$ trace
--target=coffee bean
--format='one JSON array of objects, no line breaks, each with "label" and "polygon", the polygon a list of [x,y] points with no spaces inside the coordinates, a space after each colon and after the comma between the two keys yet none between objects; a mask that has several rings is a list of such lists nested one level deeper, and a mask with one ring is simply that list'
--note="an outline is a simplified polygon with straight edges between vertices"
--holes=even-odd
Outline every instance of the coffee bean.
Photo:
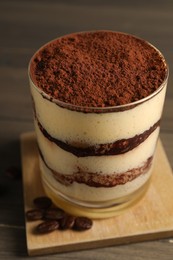
[{"label": "coffee bean", "polygon": [[42,219],[44,215],[44,211],[40,209],[32,209],[34,210],[30,210],[26,212],[26,214],[27,220],[32,221],[38,220]]},{"label": "coffee bean", "polygon": [[38,197],[33,200],[33,202],[37,208],[44,209],[45,209],[49,208],[52,204],[52,203],[51,199],[45,196],[41,196],[43,197]]},{"label": "coffee bean", "polygon": [[75,219],[74,228],[76,230],[77,230],[81,231],[86,230],[91,228],[93,223],[92,220],[86,217],[78,217]]},{"label": "coffee bean", "polygon": [[44,218],[48,220],[59,220],[63,218],[65,214],[64,211],[58,208],[50,208],[46,210],[45,213]]},{"label": "coffee bean", "polygon": [[21,178],[21,169],[19,167],[15,166],[11,166],[9,167],[5,170],[5,174],[10,178],[16,180]]},{"label": "coffee bean", "polygon": [[71,215],[65,214],[67,215],[63,215],[65,216],[59,221],[60,225],[60,228],[63,229],[69,229],[73,228],[75,222],[75,218],[77,218]]},{"label": "coffee bean", "polygon": [[84,231],[89,229],[92,227],[93,223],[91,219],[87,217],[76,217],[71,215],[67,213],[63,210],[57,207],[51,207],[52,203],[51,199],[45,196],[41,196],[43,197],[38,197],[33,200],[33,202],[37,208],[38,209],[33,209],[26,212],[26,216],[28,220],[32,221],[37,220],[41,220],[41,219],[45,222],[43,222],[36,227],[35,232],[38,234],[45,234],[53,231],[57,229],[65,230],[67,229],[71,229],[79,231]]},{"label": "coffee bean", "polygon": [[53,231],[59,228],[59,222],[55,220],[47,220],[49,221],[45,221],[40,224],[36,227],[36,232],[42,234],[48,233]]}]

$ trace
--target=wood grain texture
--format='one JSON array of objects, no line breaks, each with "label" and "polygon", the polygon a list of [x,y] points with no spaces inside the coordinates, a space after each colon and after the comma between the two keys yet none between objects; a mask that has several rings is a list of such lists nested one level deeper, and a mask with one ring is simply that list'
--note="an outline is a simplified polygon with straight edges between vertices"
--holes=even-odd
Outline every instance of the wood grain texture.
[{"label": "wood grain texture", "polygon": [[[161,138],[166,152],[171,165],[173,168],[173,115],[172,111],[173,97],[173,71],[172,60],[173,32],[172,28],[173,20],[173,0],[167,0],[163,1],[148,0],[144,1],[134,0],[129,1],[125,0],[120,1],[114,0],[41,0],[30,1],[28,0],[0,0],[0,88],[1,92],[0,97],[0,209],[0,259],[27,259],[27,253],[25,235],[23,206],[24,208],[22,183],[20,180],[16,181],[9,179],[5,174],[5,170],[10,164],[20,165],[20,144],[19,137],[22,132],[33,130],[32,112],[27,72],[27,68],[29,60],[34,52],[43,44],[61,35],[72,32],[85,30],[106,29],[122,31],[134,34],[149,41],[162,51],[166,58],[170,68],[170,73],[166,100],[162,119]],[[103,259],[138,260],[143,259],[172,260],[173,250],[173,245],[168,239],[158,241],[141,243],[137,243],[129,245],[106,247],[95,249],[85,250],[81,252],[62,253],[57,255],[36,257],[39,259],[85,259]]]},{"label": "wood grain texture", "polygon": [[[159,141],[156,154],[155,164],[152,175],[152,179],[148,191],[141,200],[132,207],[126,210],[118,216],[107,219],[95,220],[93,222],[93,226],[90,230],[83,232],[76,232],[72,230],[62,231],[56,231],[46,235],[37,235],[34,233],[34,229],[41,221],[32,222],[26,221],[26,231],[28,254],[31,255],[41,255],[60,252],[74,251],[83,249],[103,247],[114,245],[125,244],[133,242],[145,241],[170,237],[173,235],[173,204],[172,200],[173,196],[173,174],[160,141]],[[36,138],[33,132],[22,134],[21,139],[22,158],[23,178],[24,201],[25,205],[25,212],[33,208],[33,199],[40,196],[45,196],[40,177],[38,151],[36,143]]]}]

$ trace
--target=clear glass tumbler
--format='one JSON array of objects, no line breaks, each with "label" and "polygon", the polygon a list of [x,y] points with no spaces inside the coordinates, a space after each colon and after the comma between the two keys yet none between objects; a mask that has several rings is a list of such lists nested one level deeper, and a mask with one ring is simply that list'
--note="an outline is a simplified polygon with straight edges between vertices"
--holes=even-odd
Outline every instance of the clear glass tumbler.
[{"label": "clear glass tumbler", "polygon": [[[88,216],[94,218],[102,218],[114,216],[130,206],[140,199],[147,189],[149,184],[153,166],[153,161],[155,150],[160,128],[160,123],[165,97],[168,75],[168,68],[166,64],[167,72],[165,78],[161,86],[153,93],[145,98],[129,104],[112,107],[85,107],[72,105],[53,98],[40,89],[34,82],[30,72],[30,67],[33,59],[32,57],[29,67],[29,75],[31,91],[33,102],[35,127],[39,150],[40,166],[42,183],[46,193],[53,201],[57,205],[61,207],[71,214]],[[164,58],[161,53],[157,50],[163,59],[163,61],[166,65]]]}]

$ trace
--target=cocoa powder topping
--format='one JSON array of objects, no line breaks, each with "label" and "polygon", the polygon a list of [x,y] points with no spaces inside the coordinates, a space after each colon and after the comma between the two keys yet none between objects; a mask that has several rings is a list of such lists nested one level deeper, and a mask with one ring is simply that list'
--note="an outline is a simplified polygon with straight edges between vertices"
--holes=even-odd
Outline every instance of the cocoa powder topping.
[{"label": "cocoa powder topping", "polygon": [[104,107],[121,105],[130,103],[141,99],[153,93],[163,82],[166,76],[166,66],[162,56],[153,47],[143,40],[136,38],[132,36],[116,32],[104,31],[98,31],[96,32],[89,32],[73,34],[62,37],[51,42],[46,45],[37,52],[32,59],[30,69],[31,77],[33,81],[39,88],[52,97],[64,102],[79,106],[92,107]]}]

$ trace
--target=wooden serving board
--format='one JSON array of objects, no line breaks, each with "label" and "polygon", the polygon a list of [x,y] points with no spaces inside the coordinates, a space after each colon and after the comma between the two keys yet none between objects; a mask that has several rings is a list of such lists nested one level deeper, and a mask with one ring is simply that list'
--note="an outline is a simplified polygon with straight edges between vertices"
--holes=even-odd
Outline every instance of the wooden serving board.
[{"label": "wooden serving board", "polygon": [[[146,194],[136,205],[127,210],[121,215],[107,219],[95,220],[93,226],[90,230],[82,232],[78,232],[71,230],[61,231],[57,230],[47,235],[37,235],[32,232],[37,223],[35,222],[26,222],[26,231],[28,254],[31,255],[41,255],[45,254],[70,251],[108,246],[156,239],[169,237],[173,235],[173,175],[162,145],[160,140],[157,147],[155,165],[153,172],[153,175],[150,186]],[[41,184],[38,160],[38,154],[35,136],[33,132],[21,134],[21,148],[22,156],[23,178],[25,212],[33,207],[32,201],[36,197],[44,195],[44,192]]]}]

